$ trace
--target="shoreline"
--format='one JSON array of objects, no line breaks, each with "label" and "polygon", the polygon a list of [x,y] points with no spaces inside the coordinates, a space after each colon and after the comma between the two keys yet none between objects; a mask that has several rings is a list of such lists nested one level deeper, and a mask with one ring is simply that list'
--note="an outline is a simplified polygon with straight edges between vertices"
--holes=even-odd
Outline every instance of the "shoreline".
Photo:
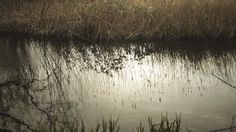
[{"label": "shoreline", "polygon": [[55,34],[48,35],[38,34],[25,33],[19,32],[1,32],[0,30],[0,38],[6,38],[25,39],[42,40],[46,40],[50,41],[53,40],[59,41],[57,40],[64,41],[75,41],[80,42],[93,44],[96,43],[165,43],[165,42],[169,43],[182,42],[186,43],[187,42],[201,42],[206,43],[211,42],[209,43],[220,42],[218,43],[227,42],[236,42],[236,37],[232,38],[228,39],[230,38],[209,38],[205,39],[201,38],[182,38],[171,40],[166,39],[162,40],[154,39],[142,39],[144,38],[125,40],[118,39],[116,40],[112,39],[108,40],[107,39],[93,40],[84,39],[77,36],[72,37],[68,37],[62,36]]}]

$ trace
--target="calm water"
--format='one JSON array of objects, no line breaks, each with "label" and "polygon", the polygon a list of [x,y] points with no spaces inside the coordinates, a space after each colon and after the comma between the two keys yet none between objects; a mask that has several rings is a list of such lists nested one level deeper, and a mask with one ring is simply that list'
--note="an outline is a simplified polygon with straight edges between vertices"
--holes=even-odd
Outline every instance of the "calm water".
[{"label": "calm water", "polygon": [[56,121],[59,129],[68,122],[71,124],[79,122],[83,119],[85,126],[89,128],[94,128],[98,120],[109,119],[111,114],[115,118],[120,117],[119,122],[122,131],[130,131],[138,126],[140,121],[146,126],[148,125],[147,119],[150,115],[158,124],[162,112],[164,114],[168,113],[169,118],[173,119],[176,113],[181,113],[182,119],[182,131],[186,131],[185,126],[194,131],[208,131],[230,126],[232,115],[236,115],[236,90],[230,87],[213,76],[212,73],[231,84],[236,85],[236,46],[233,46],[233,42],[169,42],[147,43],[131,43],[123,44],[119,43],[109,44],[85,44],[74,41],[45,41],[26,39],[0,38],[0,94],[1,98],[0,103],[1,117],[4,114],[12,115],[1,119],[1,128],[16,130],[29,130],[24,126],[19,126],[13,118],[21,120],[28,124],[33,128],[48,126],[49,119]]}]

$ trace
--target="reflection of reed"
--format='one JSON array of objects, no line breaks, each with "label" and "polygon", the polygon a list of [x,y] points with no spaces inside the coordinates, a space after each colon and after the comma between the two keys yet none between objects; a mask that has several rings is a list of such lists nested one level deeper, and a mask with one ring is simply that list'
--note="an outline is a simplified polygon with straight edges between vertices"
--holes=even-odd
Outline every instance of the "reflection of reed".
[{"label": "reflection of reed", "polygon": [[[184,47],[180,48],[166,47],[156,44],[145,44],[141,45],[137,44],[126,45],[102,46],[98,44],[90,45],[76,44],[76,42],[62,46],[56,45],[56,42],[46,42],[30,41],[23,47],[26,55],[29,59],[28,63],[18,67],[12,71],[0,85],[0,106],[1,113],[9,114],[27,124],[33,128],[40,128],[44,131],[71,130],[79,130],[82,124],[79,121],[81,117],[78,113],[75,105],[90,102],[95,101],[102,104],[100,95],[104,95],[109,98],[110,96],[114,100],[113,104],[120,102],[122,107],[126,107],[130,102],[134,110],[140,109],[138,102],[142,95],[153,103],[157,102],[165,104],[167,97],[161,95],[168,90],[174,90],[165,88],[174,87],[180,88],[183,94],[190,94],[192,90],[191,84],[198,87],[199,93],[206,90],[200,86],[204,83],[209,83],[197,75],[215,71],[217,75],[229,74],[231,78],[234,74],[235,57],[231,54],[235,52],[231,49],[226,49],[215,52],[215,49],[194,48],[190,49]],[[30,116],[30,112],[23,115],[10,111],[17,110],[26,112],[30,111],[34,111],[33,119],[34,123],[28,120],[23,116]],[[182,89],[180,82],[188,85]],[[102,122],[100,126],[93,130],[101,130]],[[143,126],[141,125],[139,130],[143,132]],[[199,85],[194,83],[199,81]],[[107,125],[106,130],[110,129]]]}]

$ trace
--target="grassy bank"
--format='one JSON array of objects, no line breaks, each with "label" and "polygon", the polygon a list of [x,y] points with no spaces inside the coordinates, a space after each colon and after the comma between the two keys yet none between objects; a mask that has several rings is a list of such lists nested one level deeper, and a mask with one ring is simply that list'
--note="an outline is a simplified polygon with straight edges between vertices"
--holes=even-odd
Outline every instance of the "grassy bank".
[{"label": "grassy bank", "polygon": [[221,0],[85,0],[6,0],[0,0],[0,32],[8,32],[27,33],[37,35],[54,35],[66,37],[77,37],[88,40],[101,39],[129,40],[142,39],[147,39],[151,40],[155,39],[160,40],[169,39],[192,38],[214,39],[215,38],[234,38],[236,31],[236,19],[235,15],[236,9],[236,0],[230,0],[225,1]]}]

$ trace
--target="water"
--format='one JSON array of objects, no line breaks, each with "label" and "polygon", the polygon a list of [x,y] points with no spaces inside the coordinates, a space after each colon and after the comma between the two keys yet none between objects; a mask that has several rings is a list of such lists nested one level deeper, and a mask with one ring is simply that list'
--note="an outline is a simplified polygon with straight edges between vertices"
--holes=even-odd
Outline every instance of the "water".
[{"label": "water", "polygon": [[75,41],[22,39],[10,38],[0,38],[0,57],[1,117],[3,113],[11,115],[13,117],[2,118],[1,125],[2,128],[16,130],[28,130],[27,126],[17,124],[15,119],[19,119],[33,128],[43,128],[49,124],[49,118],[58,124],[53,124],[59,129],[63,129],[66,123],[73,124],[83,121],[87,128],[94,128],[98,120],[114,118],[119,117],[119,125],[122,131],[130,131],[134,128],[138,127],[140,120],[144,125],[148,131],[148,124],[147,119],[150,115],[158,124],[162,112],[165,116],[167,112],[170,119],[174,118],[176,113],[181,113],[182,121],[180,130],[185,131],[185,127],[195,131],[208,131],[221,128],[229,127],[231,122],[231,117],[236,114],[236,90],[227,85],[212,75],[212,73],[216,75],[232,85],[236,85],[236,49],[232,42],[177,42],[137,43],[115,43],[95,44],[82,43]]}]

